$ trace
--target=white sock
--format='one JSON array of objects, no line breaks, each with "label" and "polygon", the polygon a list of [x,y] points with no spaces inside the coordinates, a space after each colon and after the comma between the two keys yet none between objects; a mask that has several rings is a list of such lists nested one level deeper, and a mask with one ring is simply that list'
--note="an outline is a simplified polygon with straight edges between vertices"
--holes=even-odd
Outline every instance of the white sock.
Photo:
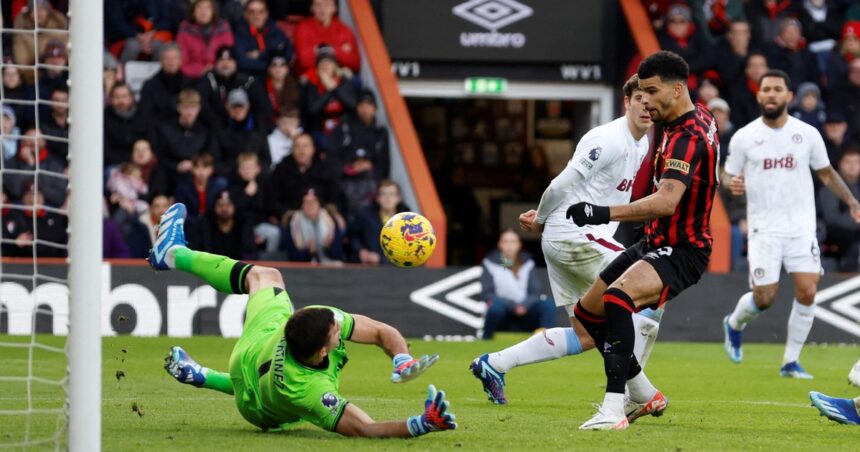
[{"label": "white sock", "polygon": [[[649,310],[644,310],[632,316],[635,330],[635,340],[633,353],[643,370],[650,355],[657,337],[659,329],[659,320],[655,321],[650,317],[641,314]],[[662,315],[662,308],[659,310]]]},{"label": "white sock", "polygon": [[629,390],[629,396],[632,401],[642,403],[649,401],[656,394],[657,390],[646,376],[643,369],[638,375],[627,381],[627,386]]},{"label": "white sock", "polygon": [[795,298],[793,304],[788,323],[788,331],[785,351],[783,360],[783,364],[795,361],[798,361],[801,351],[810,331],[814,318],[815,305],[807,306],[800,304]]},{"label": "white sock", "polygon": [[625,417],[624,408],[624,393],[615,393],[607,392],[600,410],[607,414],[619,417]]},{"label": "white sock", "polygon": [[730,327],[736,330],[743,330],[747,324],[756,318],[762,311],[762,310],[757,307],[754,300],[753,292],[748,292],[741,296],[734,311],[730,316],[728,322]]},{"label": "white sock", "polygon": [[578,354],[582,352],[582,345],[571,327],[566,328],[552,328],[544,331],[501,351],[489,354],[488,360],[490,365],[498,371],[505,373],[517,366],[557,359],[565,356]]}]

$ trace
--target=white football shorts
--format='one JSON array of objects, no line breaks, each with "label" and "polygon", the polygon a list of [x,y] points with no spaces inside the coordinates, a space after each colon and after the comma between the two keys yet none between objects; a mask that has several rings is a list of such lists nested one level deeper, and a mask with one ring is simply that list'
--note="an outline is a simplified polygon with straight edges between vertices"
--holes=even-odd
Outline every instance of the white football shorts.
[{"label": "white football shorts", "polygon": [[763,234],[750,234],[748,242],[748,256],[750,272],[750,287],[774,284],[779,281],[781,268],[784,266],[787,273],[820,273],[822,269],[821,265],[819,245],[815,235],[810,235],[795,237],[776,237]]},{"label": "white football shorts", "polygon": [[624,250],[623,246],[611,237],[601,237],[591,233],[581,235],[573,235],[568,239],[542,239],[541,244],[547,265],[549,279],[556,306],[564,306],[571,317],[573,316],[573,307],[597,278],[602,270]]}]

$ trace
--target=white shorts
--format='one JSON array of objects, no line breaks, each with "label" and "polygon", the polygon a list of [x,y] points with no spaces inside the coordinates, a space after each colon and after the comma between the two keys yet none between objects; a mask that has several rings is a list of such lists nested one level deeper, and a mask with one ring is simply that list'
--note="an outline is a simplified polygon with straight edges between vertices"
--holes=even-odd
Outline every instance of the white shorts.
[{"label": "white shorts", "polygon": [[549,279],[556,306],[565,306],[569,315],[573,317],[573,307],[598,277],[600,272],[624,250],[623,246],[610,237],[596,237],[592,234],[571,236],[571,239],[542,239],[541,244],[547,265]]},{"label": "white shorts", "polygon": [[776,237],[760,234],[754,234],[749,236],[748,245],[748,256],[750,272],[750,283],[752,287],[774,284],[779,281],[781,269],[783,265],[788,273],[821,273],[820,251],[816,237],[812,235],[796,237]]}]

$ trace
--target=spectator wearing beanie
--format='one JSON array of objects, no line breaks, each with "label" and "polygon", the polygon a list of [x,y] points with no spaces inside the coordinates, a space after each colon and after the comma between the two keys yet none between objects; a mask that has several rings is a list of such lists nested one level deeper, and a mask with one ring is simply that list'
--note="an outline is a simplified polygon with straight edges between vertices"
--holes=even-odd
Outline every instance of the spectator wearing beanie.
[{"label": "spectator wearing beanie", "polygon": [[199,84],[199,91],[206,107],[203,112],[205,120],[215,128],[226,127],[229,117],[227,110],[227,99],[230,92],[236,89],[242,89],[247,93],[250,104],[251,113],[255,118],[255,125],[262,130],[267,127],[271,119],[271,110],[261,84],[257,82],[257,78],[244,72],[239,71],[236,51],[230,47],[224,46],[218,49],[214,68],[205,74]]},{"label": "spectator wearing beanie", "polygon": [[658,31],[657,35],[662,49],[674,52],[681,56],[690,65],[691,81],[691,88],[695,89],[697,85],[695,76],[700,74],[711,65],[710,60],[711,56],[710,47],[700,32],[696,29],[696,25],[692,21],[691,11],[689,7],[683,4],[675,4],[670,7],[667,16],[667,22],[664,28]]},{"label": "spectator wearing beanie", "polygon": [[192,5],[188,20],[182,21],[177,34],[177,42],[182,50],[183,58],[182,71],[185,76],[195,80],[214,67],[217,49],[224,46],[232,47],[234,43],[234,37],[228,22],[219,17],[218,10],[214,0],[196,0]]},{"label": "spectator wearing beanie", "polygon": [[814,127],[822,133],[823,127],[826,117],[823,101],[822,102],[820,89],[816,84],[809,82],[804,82],[798,87],[793,100],[789,106],[789,113],[793,116]]},{"label": "spectator wearing beanie", "polygon": [[216,174],[222,177],[231,178],[235,176],[237,158],[241,153],[250,152],[257,156],[263,167],[268,168],[270,161],[270,156],[266,137],[255,123],[255,119],[250,113],[250,102],[247,94],[241,87],[229,92],[227,100],[227,107],[229,118],[226,127],[219,131],[219,142],[221,149],[219,159],[216,163]]},{"label": "spectator wearing beanie", "polygon": [[325,44],[333,48],[336,61],[340,66],[348,68],[355,73],[359,71],[360,57],[355,37],[351,29],[336,17],[337,7],[335,0],[313,0],[311,7],[312,16],[305,19],[296,26],[294,36],[297,55],[296,68],[299,75],[309,70],[315,66],[316,60],[316,49],[321,45]]}]

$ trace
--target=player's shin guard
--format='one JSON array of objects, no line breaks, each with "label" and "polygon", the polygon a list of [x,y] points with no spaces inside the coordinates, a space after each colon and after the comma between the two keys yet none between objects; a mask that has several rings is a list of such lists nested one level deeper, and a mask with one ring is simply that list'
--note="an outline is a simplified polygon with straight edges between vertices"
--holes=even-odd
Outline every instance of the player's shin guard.
[{"label": "player's shin guard", "polygon": [[[603,295],[607,318],[607,334],[604,347],[604,361],[607,380],[606,392],[624,393],[627,381],[630,376],[635,336],[632,317],[634,309],[633,300],[620,289],[610,287]],[[637,374],[641,371],[637,362],[636,366]]]},{"label": "player's shin guard", "polygon": [[223,256],[197,251],[185,247],[181,247],[175,250],[176,269],[190,273],[203,279],[218,291],[231,294],[246,294],[245,279],[252,265]]},{"label": "player's shin guard", "polygon": [[599,353],[603,354],[604,345],[606,337],[606,318],[594,314],[585,309],[580,302],[577,302],[574,309],[574,316],[583,326],[586,331],[592,338],[594,340],[595,348]]}]

